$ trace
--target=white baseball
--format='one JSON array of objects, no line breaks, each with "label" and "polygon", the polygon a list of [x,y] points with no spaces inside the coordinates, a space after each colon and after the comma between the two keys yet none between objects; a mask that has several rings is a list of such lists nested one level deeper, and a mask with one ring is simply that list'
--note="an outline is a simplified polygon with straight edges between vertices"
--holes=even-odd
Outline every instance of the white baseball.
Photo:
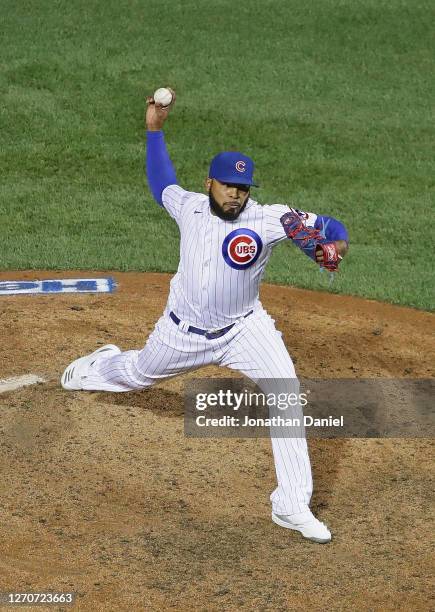
[{"label": "white baseball", "polygon": [[153,97],[155,102],[155,103],[160,104],[164,107],[168,106],[171,104],[172,100],[172,95],[169,89],[165,88],[160,88],[155,91],[155,92]]}]

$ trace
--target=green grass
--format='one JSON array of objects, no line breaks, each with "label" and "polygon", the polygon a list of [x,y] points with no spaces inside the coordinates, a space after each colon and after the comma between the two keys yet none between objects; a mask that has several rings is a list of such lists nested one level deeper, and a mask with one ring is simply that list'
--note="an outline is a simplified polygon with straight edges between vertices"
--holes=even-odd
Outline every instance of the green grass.
[{"label": "green grass", "polygon": [[143,170],[143,96],[166,83],[177,89],[178,101],[166,128],[168,145],[182,186],[201,191],[210,158],[221,149],[238,148],[255,158],[260,186],[253,196],[263,203],[292,203],[303,209],[339,217],[350,229],[351,249],[334,284],[290,244],[279,245],[269,264],[266,280],[369,297],[433,310],[433,278],[430,252],[433,236],[434,153],[435,45],[432,26],[435,20],[434,4],[430,1],[374,0],[255,0],[237,5],[230,0],[202,1],[63,1],[14,2],[2,0],[1,110],[0,269],[65,268],[175,271],[178,260],[178,231],[173,221],[151,201]]}]

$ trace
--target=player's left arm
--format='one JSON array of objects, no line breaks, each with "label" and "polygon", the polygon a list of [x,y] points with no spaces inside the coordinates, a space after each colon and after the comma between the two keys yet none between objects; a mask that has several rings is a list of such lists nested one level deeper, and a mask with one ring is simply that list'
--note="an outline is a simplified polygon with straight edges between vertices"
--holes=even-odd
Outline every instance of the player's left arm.
[{"label": "player's left arm", "polygon": [[[339,256],[341,259],[345,256],[348,250],[349,238],[348,231],[342,222],[332,217],[321,215],[317,215],[314,224],[314,228],[320,231],[321,235],[329,242],[334,242]],[[323,254],[320,249],[316,254],[316,259],[317,263],[322,264],[323,260]]]},{"label": "player's left arm", "polygon": [[332,217],[307,213],[294,209],[290,209],[280,217],[280,222],[286,236],[309,257],[322,267],[332,272],[336,271],[340,262],[347,252],[349,240],[347,228],[339,221]]},{"label": "player's left arm", "polygon": [[266,228],[266,242],[271,247],[288,238],[309,257],[321,266],[333,271],[337,269],[339,263],[346,253],[348,249],[349,238],[347,230],[343,223],[332,217],[306,212],[283,205],[276,204],[265,206]]}]

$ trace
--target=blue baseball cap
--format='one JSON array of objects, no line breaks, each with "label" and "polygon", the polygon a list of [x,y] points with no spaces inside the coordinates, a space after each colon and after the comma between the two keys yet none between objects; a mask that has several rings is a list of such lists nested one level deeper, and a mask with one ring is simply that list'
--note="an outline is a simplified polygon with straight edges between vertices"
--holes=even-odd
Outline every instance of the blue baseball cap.
[{"label": "blue baseball cap", "polygon": [[232,152],[221,152],[212,159],[209,172],[209,178],[213,178],[224,183],[228,183],[248,185],[258,187],[253,181],[254,163],[251,158],[239,152]]}]

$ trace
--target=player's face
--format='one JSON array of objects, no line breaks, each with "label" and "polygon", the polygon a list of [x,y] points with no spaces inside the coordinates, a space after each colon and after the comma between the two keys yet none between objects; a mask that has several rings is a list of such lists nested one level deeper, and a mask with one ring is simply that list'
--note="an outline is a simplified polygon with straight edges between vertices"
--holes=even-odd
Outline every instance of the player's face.
[{"label": "player's face", "polygon": [[210,206],[213,213],[225,220],[235,220],[240,215],[246,204],[249,197],[250,186],[230,183],[223,183],[215,179],[206,179],[206,188],[209,194]]}]

